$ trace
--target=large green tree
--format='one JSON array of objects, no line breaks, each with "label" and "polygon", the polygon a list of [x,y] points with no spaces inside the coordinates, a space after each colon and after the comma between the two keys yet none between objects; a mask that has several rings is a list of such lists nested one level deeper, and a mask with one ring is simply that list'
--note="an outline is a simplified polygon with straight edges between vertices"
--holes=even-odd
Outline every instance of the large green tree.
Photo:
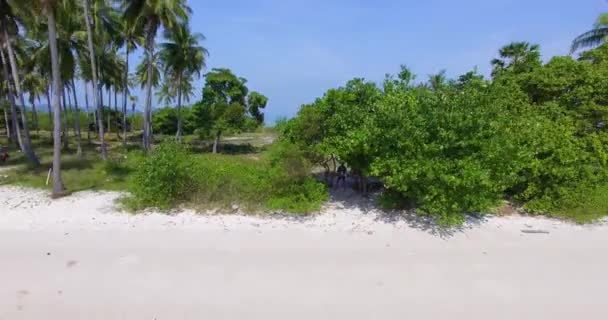
[{"label": "large green tree", "polygon": [[206,129],[204,131],[210,132],[214,138],[213,153],[217,153],[222,133],[229,131],[238,131],[244,126],[247,107],[246,102],[248,91],[246,84],[246,79],[237,77],[231,70],[221,68],[214,69],[205,75],[206,81],[202,91],[202,100],[194,106],[194,117],[197,118],[197,127]]}]

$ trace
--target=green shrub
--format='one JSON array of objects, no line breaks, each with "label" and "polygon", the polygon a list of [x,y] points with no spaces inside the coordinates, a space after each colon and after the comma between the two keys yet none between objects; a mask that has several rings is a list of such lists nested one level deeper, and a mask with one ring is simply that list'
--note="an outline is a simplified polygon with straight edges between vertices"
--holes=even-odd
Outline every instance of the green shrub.
[{"label": "green shrub", "polygon": [[176,143],[163,143],[156,148],[137,168],[129,185],[129,190],[133,196],[132,203],[135,207],[149,207],[168,208],[180,201],[187,200],[189,196],[195,187],[195,182],[192,176],[193,170],[188,152],[184,146]]},{"label": "green shrub", "polygon": [[587,223],[594,222],[608,215],[608,184],[604,184],[597,186],[588,185],[584,186],[580,185],[573,189],[562,188],[556,196],[545,196],[533,199],[526,204],[525,208],[530,212],[534,214],[542,214],[558,218],[565,218],[580,223]]},{"label": "green shrub", "polygon": [[302,214],[319,211],[323,203],[328,200],[328,193],[325,185],[311,178],[307,178],[302,181],[296,182],[289,185],[284,185],[283,189],[276,189],[266,202],[266,206],[272,210],[281,210],[291,213]]},{"label": "green shrub", "polygon": [[[208,154],[200,155],[189,154],[185,148],[175,143],[163,143],[150,155],[140,160],[141,164],[136,169],[129,188],[133,196],[125,200],[125,204],[132,209],[139,209],[150,207],[165,209],[181,204],[200,209],[218,208],[228,209],[235,205],[250,212],[255,211],[280,210],[290,213],[304,214],[320,210],[321,205],[329,198],[325,186],[310,177],[310,167],[307,161],[300,156],[292,146],[286,145],[273,147],[271,151],[260,159],[243,156],[219,155]],[[107,165],[113,170],[117,170],[115,163]],[[121,168],[130,164],[126,163],[117,166]]]}]

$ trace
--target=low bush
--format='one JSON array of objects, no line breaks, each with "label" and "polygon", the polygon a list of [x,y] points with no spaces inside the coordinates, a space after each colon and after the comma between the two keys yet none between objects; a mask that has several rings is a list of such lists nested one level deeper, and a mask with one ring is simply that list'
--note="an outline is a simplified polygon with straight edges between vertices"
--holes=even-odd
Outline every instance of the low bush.
[{"label": "low bush", "polygon": [[131,204],[137,207],[154,207],[165,209],[174,205],[181,200],[186,200],[196,186],[192,175],[193,169],[189,154],[184,146],[176,143],[163,143],[156,148],[153,152],[140,163],[135,172],[129,185],[129,190],[133,196],[133,201]]},{"label": "low bush", "polygon": [[137,169],[129,188],[133,196],[125,202],[130,209],[142,209],[148,207],[156,207],[164,209],[180,204],[199,209],[217,208],[228,209],[236,205],[248,211],[263,211],[272,210],[301,214],[318,211],[328,198],[326,187],[309,176],[311,165],[297,152],[291,153],[293,146],[281,145],[274,146],[259,159],[250,156],[218,155],[208,154],[198,155],[189,153],[182,147],[174,143],[163,143],[152,154],[145,158]]}]

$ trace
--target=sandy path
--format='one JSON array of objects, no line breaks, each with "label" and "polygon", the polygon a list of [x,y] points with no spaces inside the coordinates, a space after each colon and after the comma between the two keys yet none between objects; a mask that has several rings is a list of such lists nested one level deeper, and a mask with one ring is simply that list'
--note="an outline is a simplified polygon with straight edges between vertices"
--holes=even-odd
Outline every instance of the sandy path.
[{"label": "sandy path", "polygon": [[[493,218],[443,238],[420,229],[416,222],[400,217],[389,221],[373,212],[365,213],[359,208],[338,208],[336,203],[317,218],[299,221],[231,216],[202,217],[186,213],[175,216],[158,215],[132,216],[114,212],[112,202],[116,194],[85,193],[52,202],[41,193],[0,187],[0,319],[379,319],[574,319],[608,319],[608,276],[608,226],[583,227],[550,220],[519,217]],[[522,230],[542,231],[550,233],[523,233]]]}]

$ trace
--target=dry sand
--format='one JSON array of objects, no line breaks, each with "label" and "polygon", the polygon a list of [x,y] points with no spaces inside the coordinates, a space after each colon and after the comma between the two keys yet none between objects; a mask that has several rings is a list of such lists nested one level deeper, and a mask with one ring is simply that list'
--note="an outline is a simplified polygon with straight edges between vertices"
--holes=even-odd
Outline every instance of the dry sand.
[{"label": "dry sand", "polygon": [[350,207],[336,200],[318,216],[309,219],[261,218],[233,215],[202,216],[186,212],[171,216],[154,213],[134,216],[116,211],[114,201],[119,194],[86,192],[52,202],[43,192],[0,186],[0,319],[158,319],[553,319],[608,319],[608,227],[605,223],[592,226],[578,226],[558,221],[517,216],[472,220],[460,230],[440,230],[409,215],[383,215],[360,204]]}]

